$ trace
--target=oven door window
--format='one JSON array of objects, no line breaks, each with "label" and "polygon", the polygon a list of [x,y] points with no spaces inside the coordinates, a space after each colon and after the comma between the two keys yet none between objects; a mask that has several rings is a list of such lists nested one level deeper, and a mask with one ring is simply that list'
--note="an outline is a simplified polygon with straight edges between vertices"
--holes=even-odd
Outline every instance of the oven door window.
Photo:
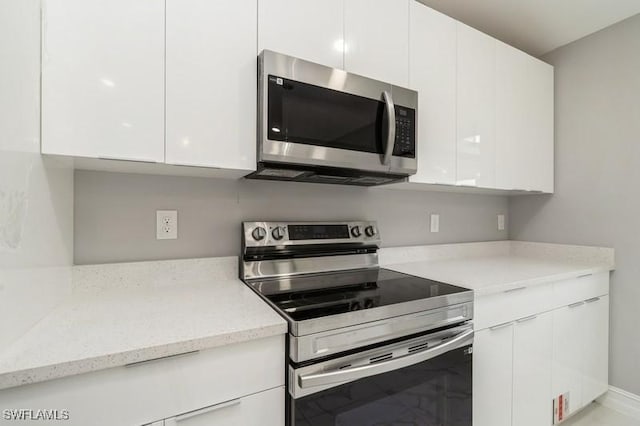
[{"label": "oven door window", "polygon": [[387,131],[385,106],[381,100],[376,100],[269,75],[268,80],[268,108],[267,127],[268,139],[272,140],[297,143],[355,151],[383,154],[383,138]]},{"label": "oven door window", "polygon": [[472,426],[472,357],[468,346],[453,350],[430,360],[394,371],[365,378],[295,400],[289,396],[290,426],[379,426],[404,425],[427,426]]}]

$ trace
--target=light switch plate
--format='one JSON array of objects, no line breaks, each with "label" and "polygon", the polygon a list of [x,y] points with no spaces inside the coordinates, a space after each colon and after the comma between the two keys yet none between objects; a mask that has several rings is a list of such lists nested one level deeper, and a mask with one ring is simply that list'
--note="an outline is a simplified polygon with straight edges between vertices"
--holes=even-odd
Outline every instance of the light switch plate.
[{"label": "light switch plate", "polygon": [[178,227],[177,210],[157,210],[156,213],[156,239],[160,240],[173,239],[178,239]]},{"label": "light switch plate", "polygon": [[431,214],[430,219],[430,232],[433,233],[438,233],[439,231],[439,214]]}]

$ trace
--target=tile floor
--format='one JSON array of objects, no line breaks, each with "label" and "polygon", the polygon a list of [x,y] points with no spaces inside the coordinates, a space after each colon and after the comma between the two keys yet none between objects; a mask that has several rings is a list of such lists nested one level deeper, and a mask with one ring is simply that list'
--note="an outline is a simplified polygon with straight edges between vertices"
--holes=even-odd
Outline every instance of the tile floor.
[{"label": "tile floor", "polygon": [[640,420],[626,416],[603,406],[597,403],[593,403],[591,406],[586,408],[574,417],[566,421],[562,426],[640,426]]}]

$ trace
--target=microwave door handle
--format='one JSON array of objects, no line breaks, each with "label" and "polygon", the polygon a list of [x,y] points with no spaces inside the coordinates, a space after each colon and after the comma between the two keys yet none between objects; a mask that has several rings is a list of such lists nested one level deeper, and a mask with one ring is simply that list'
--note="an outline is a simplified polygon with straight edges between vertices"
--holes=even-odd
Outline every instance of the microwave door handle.
[{"label": "microwave door handle", "polygon": [[428,349],[386,361],[367,365],[314,374],[299,376],[298,381],[299,386],[304,389],[355,380],[375,375],[392,371],[432,359],[447,352],[467,345],[473,342],[474,330],[468,330],[459,334],[443,343]]},{"label": "microwave door handle", "polygon": [[389,91],[384,91],[382,95],[385,105],[387,114],[388,126],[388,131],[384,155],[382,163],[383,165],[388,166],[390,163],[391,158],[395,145],[396,124],[395,115],[395,106],[393,101],[392,96]]}]

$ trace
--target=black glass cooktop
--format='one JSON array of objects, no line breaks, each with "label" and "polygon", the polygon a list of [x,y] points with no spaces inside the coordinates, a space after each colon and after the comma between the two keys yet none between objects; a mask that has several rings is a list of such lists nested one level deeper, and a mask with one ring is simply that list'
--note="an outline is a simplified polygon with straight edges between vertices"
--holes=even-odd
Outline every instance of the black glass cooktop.
[{"label": "black glass cooktop", "polygon": [[250,283],[254,288],[295,321],[301,321],[355,311],[369,309],[419,300],[445,296],[470,290],[456,286],[385,269],[340,272],[267,280]]}]

